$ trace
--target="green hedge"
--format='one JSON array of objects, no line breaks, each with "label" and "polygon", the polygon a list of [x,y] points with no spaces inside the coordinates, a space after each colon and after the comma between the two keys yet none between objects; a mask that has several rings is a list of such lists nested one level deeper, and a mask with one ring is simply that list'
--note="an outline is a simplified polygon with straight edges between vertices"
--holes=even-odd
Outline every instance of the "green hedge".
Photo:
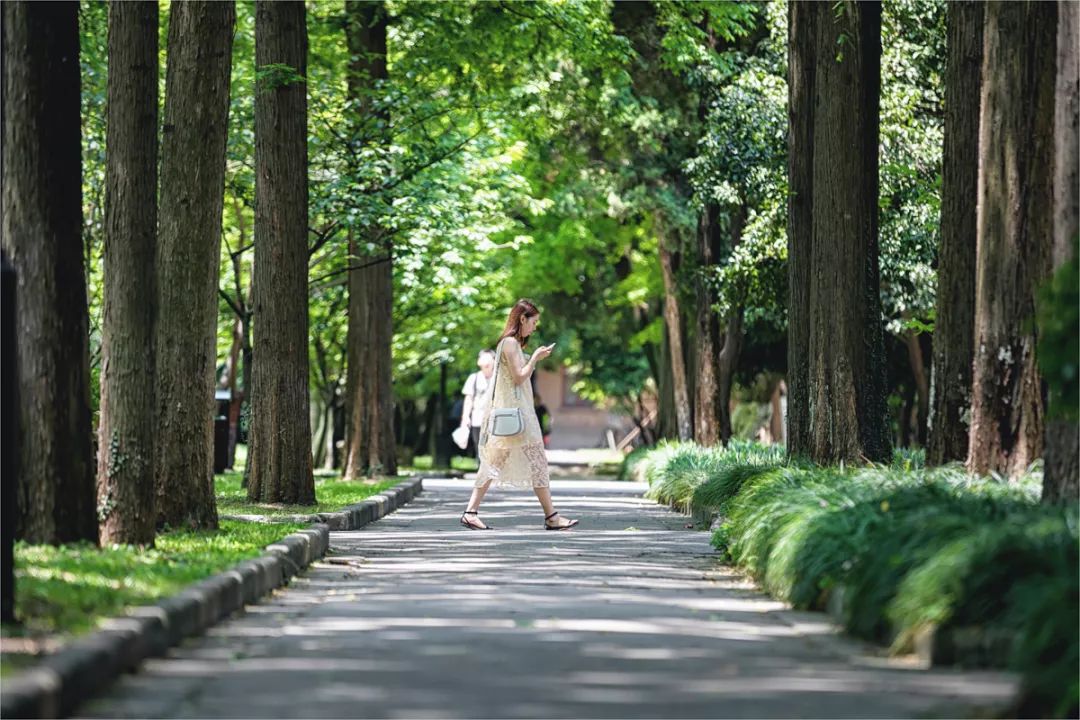
[{"label": "green hedge", "polygon": [[654,499],[680,508],[713,510],[722,516],[712,541],[726,559],[749,573],[771,594],[803,609],[823,609],[835,594],[842,593],[841,618],[847,632],[891,645],[896,652],[911,651],[915,638],[925,631],[976,628],[1000,637],[1017,638],[1000,664],[1023,673],[1025,713],[1075,716],[1080,692],[1077,671],[1080,660],[1080,539],[1078,506],[1050,507],[1038,503],[1040,479],[1036,474],[1011,484],[968,476],[960,466],[926,469],[920,452],[896,452],[892,465],[855,468],[822,467],[788,460],[780,449],[739,442],[728,449],[704,448],[684,443],[660,446],[636,461]]}]

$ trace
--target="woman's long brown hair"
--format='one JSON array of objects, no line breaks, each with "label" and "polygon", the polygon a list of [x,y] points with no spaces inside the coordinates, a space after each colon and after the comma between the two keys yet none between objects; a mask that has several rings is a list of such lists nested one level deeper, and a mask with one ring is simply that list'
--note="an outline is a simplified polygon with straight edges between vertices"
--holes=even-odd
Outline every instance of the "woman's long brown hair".
[{"label": "woman's long brown hair", "polygon": [[508,337],[515,337],[523,349],[527,344],[529,336],[521,336],[522,320],[536,316],[540,314],[539,309],[530,301],[526,299],[519,299],[510,310],[505,327],[498,341],[500,341]]}]

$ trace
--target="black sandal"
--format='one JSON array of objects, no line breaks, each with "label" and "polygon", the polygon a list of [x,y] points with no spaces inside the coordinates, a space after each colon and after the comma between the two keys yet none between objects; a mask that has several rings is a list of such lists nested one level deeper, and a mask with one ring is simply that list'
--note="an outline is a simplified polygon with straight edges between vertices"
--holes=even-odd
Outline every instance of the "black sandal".
[{"label": "black sandal", "polygon": [[567,525],[561,526],[553,526],[548,524],[549,520],[559,514],[557,511],[545,517],[544,527],[547,530],[557,531],[569,529],[577,525],[579,521],[575,519],[570,521]]},{"label": "black sandal", "polygon": [[478,511],[464,511],[460,520],[460,524],[471,530],[490,530],[494,528],[490,525],[483,527],[477,526],[467,521],[465,516],[470,515],[478,515]]}]

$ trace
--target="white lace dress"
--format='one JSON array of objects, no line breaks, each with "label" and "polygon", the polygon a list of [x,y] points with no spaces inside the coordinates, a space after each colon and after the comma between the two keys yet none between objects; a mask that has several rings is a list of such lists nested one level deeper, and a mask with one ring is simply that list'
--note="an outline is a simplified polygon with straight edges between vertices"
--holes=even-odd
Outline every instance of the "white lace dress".
[{"label": "white lace dress", "polygon": [[[493,374],[494,381],[488,391],[492,395],[481,428],[479,447],[480,464],[475,485],[479,487],[492,480],[495,486],[527,489],[550,486],[549,472],[540,425],[534,407],[531,383],[528,379],[519,385],[514,383],[512,366],[506,354],[517,353],[523,365],[528,359],[517,343],[508,344],[503,339],[496,349],[496,368]],[[491,409],[519,407],[524,418],[524,431],[518,435],[505,437],[489,435],[489,416]]]}]

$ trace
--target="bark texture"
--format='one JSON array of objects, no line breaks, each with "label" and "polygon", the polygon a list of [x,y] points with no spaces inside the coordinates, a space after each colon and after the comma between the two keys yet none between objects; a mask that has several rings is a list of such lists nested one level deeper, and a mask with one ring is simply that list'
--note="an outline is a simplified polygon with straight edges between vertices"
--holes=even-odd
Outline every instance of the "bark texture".
[{"label": "bark texture", "polygon": [[945,107],[941,204],[941,237],[939,253],[936,319],[933,341],[930,430],[926,461],[932,465],[965,460],[968,454],[974,334],[976,231],[977,213],[972,191],[977,186],[978,164],[972,160],[978,156],[980,85],[983,44],[984,1],[950,3],[947,12],[947,58],[945,79]]},{"label": "bark texture", "polygon": [[[720,351],[717,358],[717,407],[719,411],[719,429],[720,441],[726,445],[732,436],[731,392],[733,384],[733,377],[737,367],[743,343],[743,330],[744,308],[740,305],[733,308],[731,316],[726,319],[722,330]],[[744,205],[732,208],[730,220],[730,241],[732,250],[740,246],[748,212],[747,207]]]},{"label": "bark texture", "polygon": [[178,527],[216,528],[217,514],[213,490],[213,429],[219,270],[232,41],[236,17],[234,3],[194,0],[172,5],[169,22],[164,117],[162,125],[158,252],[156,261],[158,286],[155,331],[155,368],[157,373],[155,467],[158,523]]},{"label": "bark texture", "polygon": [[152,545],[156,525],[153,453],[154,429],[154,362],[153,345],[154,271],[157,217],[158,2],[142,1],[109,4],[107,138],[105,208],[104,283],[100,415],[98,431],[97,492],[101,543]]},{"label": "bark texture", "polygon": [[[813,31],[814,43],[807,48],[799,36],[792,40],[793,54],[810,53],[793,61],[794,73],[813,73],[813,93],[804,98],[806,77],[794,77],[792,112],[812,112],[813,119],[793,118],[792,142],[809,139],[812,148],[791,145],[791,186],[797,197],[809,189],[810,207],[791,208],[789,224],[810,223],[809,249],[801,245],[806,227],[795,227],[790,241],[796,250],[791,258],[792,307],[806,302],[789,322],[792,327],[792,403],[808,403],[789,412],[793,426],[791,450],[823,463],[887,459],[891,453],[887,422],[883,331],[879,290],[878,239],[878,160],[881,6],[876,2],[843,2],[838,4],[793,2],[794,33]],[[807,323],[804,353],[801,323]],[[808,23],[801,22],[803,12],[814,16]],[[809,154],[812,168],[801,167]],[[807,364],[804,377],[798,363]]]},{"label": "bark texture", "polygon": [[80,89],[78,4],[73,2],[2,2],[2,42],[2,230],[0,236],[3,250],[17,271],[17,395],[19,430],[15,447],[5,451],[18,453],[17,536],[32,543],[62,543],[82,540],[97,541],[89,393],[88,321],[81,227]]},{"label": "bark texture", "polygon": [[264,502],[315,504],[311,448],[308,336],[308,207],[306,105],[307,42],[305,8],[303,1],[274,2],[259,0],[256,5],[256,64],[261,69],[273,65],[290,67],[289,73],[269,73],[257,89],[255,113],[256,214],[255,219],[254,306],[254,365],[252,375],[250,477],[247,497]]},{"label": "bark texture", "polygon": [[978,192],[976,310],[971,424],[968,469],[977,475],[992,472],[1014,478],[1042,454],[1044,422],[1041,380],[1036,361],[1036,338],[1033,330],[1037,289],[1049,274],[1052,239],[1052,169],[1057,4],[1051,3],[1005,3],[987,3],[985,17],[981,99]]},{"label": "bark texture", "polygon": [[703,446],[712,446],[721,441],[721,405],[717,358],[721,342],[718,319],[713,307],[717,299],[709,278],[714,271],[721,252],[718,224],[718,208],[710,203],[702,212],[699,219],[697,256],[700,266],[700,272],[696,284],[696,299],[695,364],[697,375],[695,387],[694,416],[694,441]]},{"label": "bark texture", "polygon": [[678,439],[684,441],[691,440],[693,436],[692,418],[687,383],[685,358],[683,350],[681,320],[674,273],[672,253],[668,245],[671,240],[662,236],[658,240],[660,260],[664,287],[664,319],[668,334],[668,343],[670,347],[670,361],[674,398],[674,406]]},{"label": "bark texture", "polygon": [[[350,241],[349,294],[346,391],[346,442],[345,477],[356,478],[367,475],[396,475],[397,469],[392,372],[393,309],[393,249],[389,233],[375,225],[363,229],[360,241]],[[373,125],[372,119],[388,120],[385,111],[376,108],[372,100],[375,85],[388,77],[386,60],[388,17],[384,2],[358,2],[350,0],[347,4],[347,42],[352,58],[348,82],[356,113],[354,124],[357,134],[375,143],[386,142],[383,132],[361,130]]]},{"label": "bark texture", "polygon": [[789,453],[803,455],[809,453],[810,404],[809,385],[810,289],[810,261],[813,249],[812,229],[815,79],[815,40],[819,11],[812,2],[793,1],[788,3],[788,90],[789,94],[788,165],[789,190],[788,209],[788,359],[787,445]]},{"label": "bark texture", "polygon": [[[1080,99],[1078,25],[1080,21],[1080,7],[1074,2],[1058,2],[1057,49],[1057,67],[1055,97],[1054,226],[1053,265],[1055,269],[1069,262],[1075,263],[1075,244],[1080,228],[1080,200],[1077,190],[1080,178],[1080,121],[1078,114]],[[1075,501],[1080,493],[1080,433],[1076,422],[1060,415],[1052,404],[1049,409],[1053,417],[1047,421],[1045,440],[1043,501],[1048,502]],[[1067,408],[1075,414],[1078,408]]]}]

